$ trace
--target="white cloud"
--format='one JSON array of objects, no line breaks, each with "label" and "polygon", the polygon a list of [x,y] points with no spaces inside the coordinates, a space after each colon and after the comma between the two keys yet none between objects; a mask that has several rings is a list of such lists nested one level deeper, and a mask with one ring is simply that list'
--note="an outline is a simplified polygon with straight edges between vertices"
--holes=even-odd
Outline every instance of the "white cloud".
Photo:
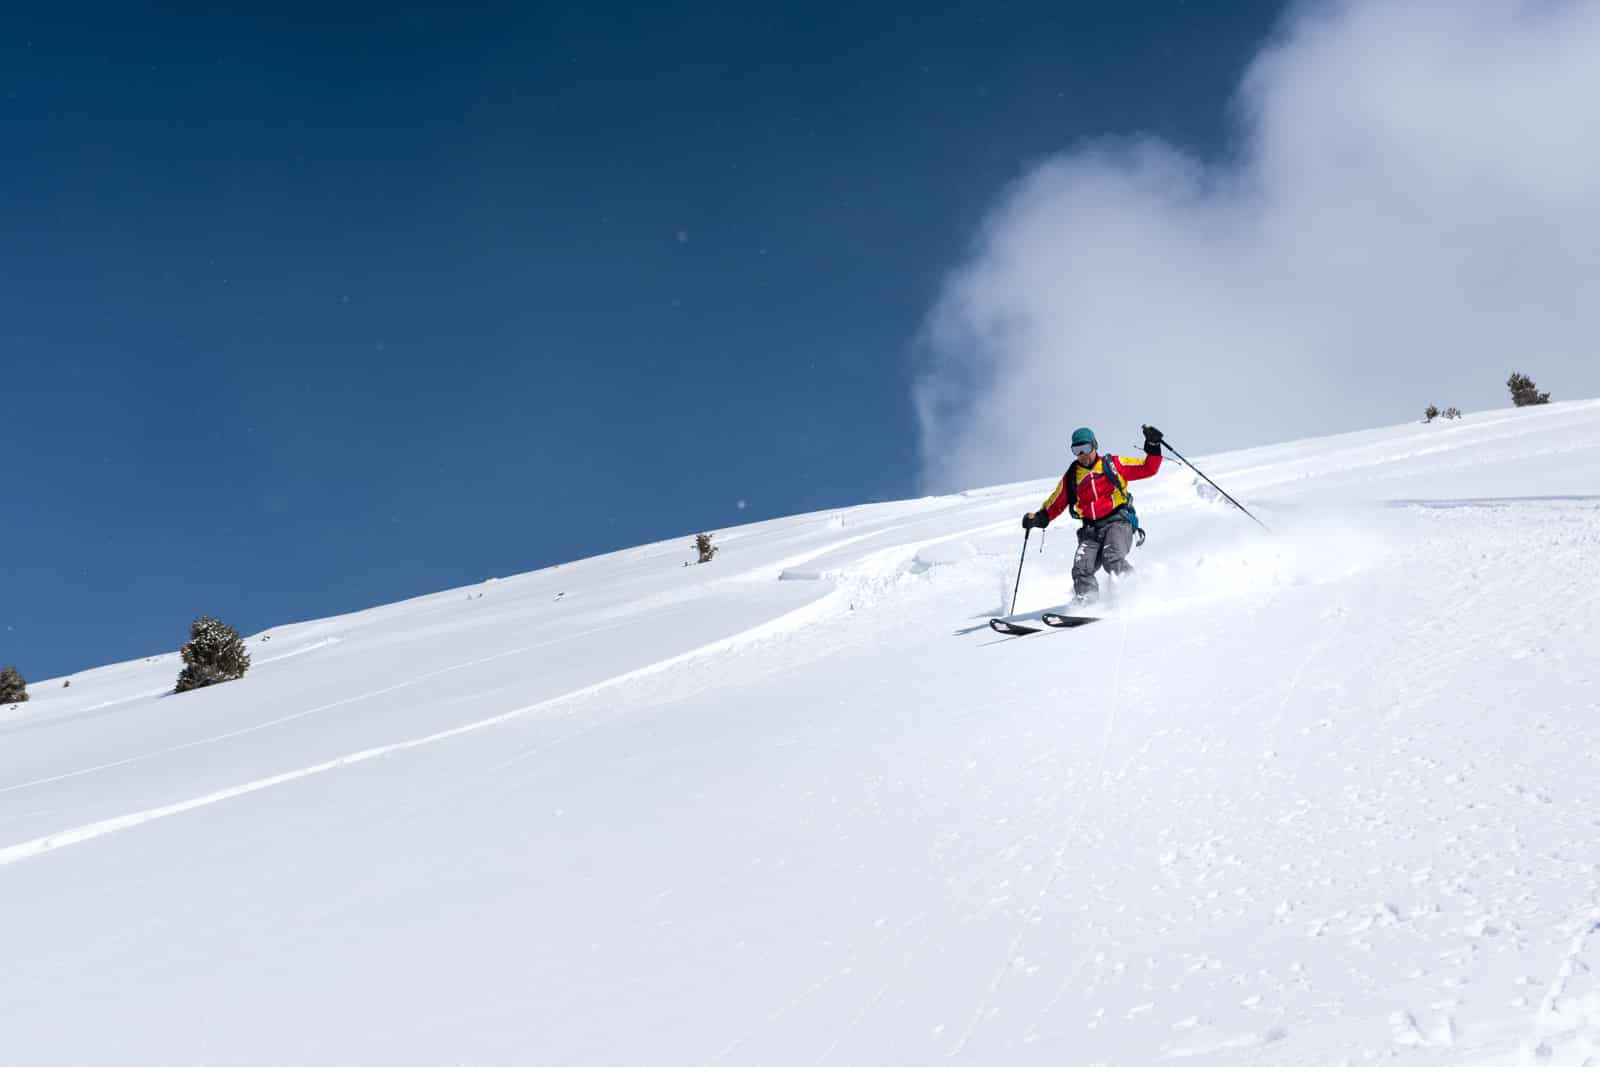
[{"label": "white cloud", "polygon": [[1038,165],[1005,194],[978,235],[971,259],[952,274],[927,324],[916,391],[927,487],[941,489],[1045,475],[1062,466],[1071,427],[1090,423],[1108,446],[1127,451],[1137,444],[1139,423],[1153,420],[1189,452],[1380,424],[1419,415],[1424,405],[1506,406],[1506,374],[1522,369],[1562,400],[1600,392],[1600,3],[1478,0],[1471,2],[1355,2],[1297,7],[1245,73],[1234,103],[1244,134],[1234,159],[1200,161],[1152,137],[1132,135],[1085,145]]}]

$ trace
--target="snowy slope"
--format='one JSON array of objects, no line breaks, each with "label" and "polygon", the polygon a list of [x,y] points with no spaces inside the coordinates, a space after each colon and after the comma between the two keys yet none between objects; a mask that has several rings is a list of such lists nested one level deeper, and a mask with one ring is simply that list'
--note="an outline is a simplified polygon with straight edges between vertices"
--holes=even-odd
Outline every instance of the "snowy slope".
[{"label": "snowy slope", "polygon": [[[1009,597],[1021,539],[1017,518],[1049,491],[1048,481],[802,516],[724,531],[712,565],[687,568],[688,538],[250,637],[255,664],[244,681],[174,697],[175,654],[34,683],[31,702],[0,714],[0,1059],[15,1064],[1007,1064],[1600,1063],[1600,402],[1588,401],[1378,430],[1194,460],[1274,526],[1273,537],[1198,495],[1181,465],[1135,487],[1149,539],[1109,621],[1081,630],[999,640],[983,624]],[[1020,608],[1044,608],[1069,595],[1070,530],[1053,529],[1025,564]]]}]

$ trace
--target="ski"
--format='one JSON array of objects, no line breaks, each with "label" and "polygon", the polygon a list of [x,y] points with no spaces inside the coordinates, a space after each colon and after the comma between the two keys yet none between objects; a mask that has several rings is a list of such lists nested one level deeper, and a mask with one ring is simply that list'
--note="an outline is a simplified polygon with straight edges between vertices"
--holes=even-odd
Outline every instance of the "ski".
[{"label": "ski", "polygon": [[1101,620],[1100,616],[1079,616],[1065,615],[1053,612],[1045,612],[1041,617],[1044,623],[1049,626],[1059,628],[1074,628]]},{"label": "ski", "polygon": [[991,618],[989,622],[990,627],[996,632],[1008,636],[1022,636],[1039,632],[1039,628],[1026,626],[1000,618]]},{"label": "ski", "polygon": [[1058,629],[1079,627],[1100,620],[1103,616],[1095,616],[1064,614],[1064,607],[1060,610],[1055,609],[1022,613],[1014,616],[994,617],[989,620],[989,627],[998,634],[1017,637],[1038,633],[1045,627]]}]

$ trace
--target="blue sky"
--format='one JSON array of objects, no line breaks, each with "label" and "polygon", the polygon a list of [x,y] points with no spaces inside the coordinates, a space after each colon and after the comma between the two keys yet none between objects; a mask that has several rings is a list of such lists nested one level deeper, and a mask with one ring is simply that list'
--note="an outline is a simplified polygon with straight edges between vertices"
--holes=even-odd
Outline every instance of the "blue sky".
[{"label": "blue sky", "polygon": [[8,16],[0,37],[0,196],[5,208],[0,321],[7,513],[0,525],[0,658],[34,680],[177,647],[194,615],[216,613],[245,632],[397,599],[704,529],[921,491],[911,350],[942,286],[997,198],[1038,159],[1109,132],[1144,129],[1205,158],[1230,152],[1229,96],[1281,5],[986,3],[935,5],[512,5],[468,11],[317,6],[246,16],[206,7],[155,14],[118,6]]}]

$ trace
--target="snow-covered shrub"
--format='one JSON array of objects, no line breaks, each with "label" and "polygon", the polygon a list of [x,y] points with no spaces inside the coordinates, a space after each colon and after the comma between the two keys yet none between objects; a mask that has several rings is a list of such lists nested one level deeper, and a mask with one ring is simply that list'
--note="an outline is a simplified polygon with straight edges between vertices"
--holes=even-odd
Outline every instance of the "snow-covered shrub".
[{"label": "snow-covered shrub", "polygon": [[698,563],[703,564],[709,562],[717,550],[712,544],[712,536],[707,532],[696,535],[694,546],[698,554]]},{"label": "snow-covered shrub", "polygon": [[1507,386],[1511,393],[1514,405],[1518,407],[1545,404],[1550,401],[1550,393],[1538,391],[1532,379],[1518,372],[1513,372],[1508,379]]},{"label": "snow-covered shrub", "polygon": [[4,705],[25,702],[29,699],[26,689],[26,683],[18,670],[13,666],[0,667],[0,705]]},{"label": "snow-covered shrub", "polygon": [[1445,409],[1442,416],[1447,420],[1456,420],[1462,417],[1461,412],[1456,407],[1452,406]]},{"label": "snow-covered shrub", "polygon": [[1430,404],[1425,409],[1423,423],[1430,423],[1440,415],[1440,410],[1434,405]]},{"label": "snow-covered shrub", "polygon": [[174,691],[179,693],[242,677],[250,665],[250,657],[238,632],[217,618],[203,616],[192,623],[190,640],[182,646],[180,653],[185,665],[179,675]]}]

